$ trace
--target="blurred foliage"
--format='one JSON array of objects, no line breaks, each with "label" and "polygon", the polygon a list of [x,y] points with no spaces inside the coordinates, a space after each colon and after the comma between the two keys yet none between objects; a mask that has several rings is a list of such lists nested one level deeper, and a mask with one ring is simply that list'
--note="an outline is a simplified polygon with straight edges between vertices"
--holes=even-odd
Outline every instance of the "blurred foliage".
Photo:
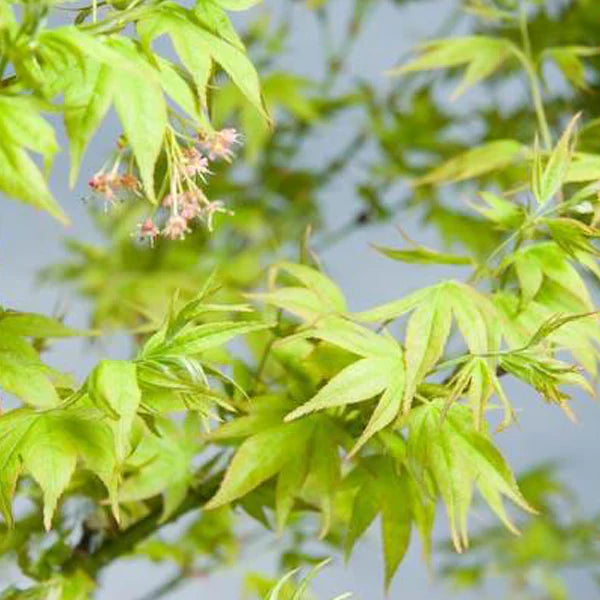
[{"label": "blurred foliage", "polygon": [[[1,128],[0,152],[8,156],[0,190],[64,219],[29,151],[42,155],[47,167],[58,150],[42,112],[64,110],[71,148],[74,181],[84,147],[113,102],[125,133],[108,162],[91,180],[90,213],[104,242],[67,239],[68,259],[43,271],[43,281],[67,286],[91,303],[91,331],[72,331],[55,319],[9,310],[0,311],[0,386],[22,403],[0,417],[0,506],[5,522],[1,553],[33,582],[28,590],[7,589],[3,598],[89,598],[104,567],[132,554],[172,565],[176,574],[145,598],[161,598],[185,583],[236,563],[275,539],[282,572],[321,562],[325,554],[350,554],[375,521],[380,527],[386,587],[390,584],[415,534],[419,536],[426,560],[431,560],[436,503],[444,505],[457,558],[446,558],[441,574],[459,587],[484,590],[501,576],[510,598],[567,598],[566,569],[583,566],[593,574],[598,555],[596,521],[556,507],[569,495],[547,468],[516,479],[498,448],[491,421],[500,413],[498,432],[514,424],[514,407],[503,382],[515,379],[573,419],[570,399],[576,387],[593,395],[600,339],[596,308],[600,167],[597,114],[599,7],[593,0],[552,1],[464,0],[409,58],[390,55],[388,80],[353,76],[354,51],[370,19],[385,8],[401,20],[409,2],[380,0],[282,2],[273,10],[254,8],[237,34],[225,11],[252,8],[254,0],[199,0],[193,8],[159,0],[99,3],[75,9],[73,27],[50,28],[46,17],[58,8],[54,2],[0,2]],[[376,249],[390,259],[411,264],[460,266],[467,274],[465,281],[446,280],[360,313],[351,313],[343,293],[323,271],[318,254],[364,227],[389,223],[410,211],[438,236],[440,249],[425,247],[401,229],[405,245]],[[43,352],[54,338],[98,333],[119,329],[132,337],[132,360],[102,360],[81,384],[43,364]],[[280,66],[298,19],[308,12],[319,32],[322,60],[307,77]],[[208,225],[173,235],[146,227],[179,216],[174,196],[206,193],[197,221]],[[250,577],[249,590],[271,600],[303,599],[307,583]],[[467,532],[475,492],[504,525]],[[110,93],[85,83],[99,69],[109,70]],[[177,54],[160,56],[152,42],[165,33]],[[525,511],[541,513],[527,519],[505,511],[504,497]],[[352,191],[342,211],[333,198],[339,184]],[[207,182],[198,151],[225,158],[211,161]],[[233,161],[234,126],[243,134],[244,147]],[[196,158],[193,179],[184,175],[188,155]],[[26,507],[13,518],[15,495]],[[186,516],[175,533],[162,528]],[[134,234],[138,224],[152,246]]]},{"label": "blurred foliage", "polygon": [[600,556],[600,521],[598,517],[583,519],[572,491],[558,479],[553,467],[544,466],[525,473],[518,482],[526,498],[540,512],[539,516],[519,524],[521,532],[518,537],[507,537],[502,529],[497,527],[486,527],[472,538],[469,554],[459,561],[450,553],[450,548],[446,548],[446,560],[440,569],[442,577],[448,581],[454,589],[466,589],[489,590],[492,582],[502,581],[505,596],[521,600],[543,598],[558,600],[574,597],[570,594],[566,574],[576,570],[587,572],[598,582],[598,560]]}]

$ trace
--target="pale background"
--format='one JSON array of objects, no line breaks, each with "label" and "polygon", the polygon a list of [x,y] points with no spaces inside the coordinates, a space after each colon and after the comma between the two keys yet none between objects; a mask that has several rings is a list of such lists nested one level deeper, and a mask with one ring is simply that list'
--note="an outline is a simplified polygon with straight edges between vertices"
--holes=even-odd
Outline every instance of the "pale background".
[{"label": "pale background", "polygon": [[[81,196],[86,192],[85,184],[115,140],[119,127],[111,117],[95,140],[96,156],[87,154],[77,189],[67,190],[67,153],[58,158],[52,179],[52,188],[74,222],[68,232],[48,217],[16,203],[3,201],[0,222],[0,305],[48,313],[59,301],[69,306],[67,323],[82,326],[86,321],[87,307],[79,300],[49,287],[41,287],[35,277],[39,269],[64,257],[62,240],[67,233],[87,241],[99,240],[90,223]],[[581,423],[573,426],[558,409],[549,408],[519,385],[512,385],[508,391],[520,411],[519,424],[497,438],[507,458],[517,471],[550,459],[560,459],[565,479],[575,488],[588,512],[598,508],[598,405],[587,399],[578,399],[575,405]],[[366,228],[325,252],[323,258],[329,272],[345,291],[353,308],[360,309],[395,298],[413,289],[434,282],[447,274],[447,270],[400,265],[376,255],[368,246],[369,241],[392,245],[399,240],[391,225]],[[454,0],[418,0],[399,10],[390,3],[381,3],[349,60],[351,67],[339,84],[361,77],[386,87],[385,71],[416,42],[432,33],[455,7]],[[383,599],[381,557],[377,528],[373,528],[369,538],[359,545],[347,568],[338,562],[316,581],[315,588],[324,600],[346,590],[354,591],[358,599],[371,600]],[[138,561],[123,561],[105,572],[100,600],[135,600],[170,576],[171,569]],[[255,569],[273,573],[274,557],[267,552],[239,565],[236,569],[193,582],[167,597],[171,599],[237,599],[244,571]],[[321,66],[316,25],[303,8],[298,5],[288,51],[281,59],[281,66],[311,77]],[[440,600],[451,597],[447,590],[433,580],[420,559],[420,548],[416,539],[392,586],[389,598]],[[125,357],[128,349],[123,338],[114,337],[92,352],[77,341],[60,342],[48,357],[55,366],[74,372],[81,379],[100,357]],[[328,188],[325,209],[329,223],[334,229],[356,213],[359,202],[353,192],[352,180]],[[341,121],[308,144],[305,153],[306,164],[319,163],[351,133]],[[599,597],[596,589],[580,573],[571,574],[573,598],[591,600]],[[350,2],[333,0],[333,7],[342,26]],[[419,226],[415,217],[398,216],[406,230],[413,231]],[[441,513],[436,536],[442,540],[448,531]],[[479,100],[476,92],[466,96],[462,109]],[[279,10],[278,0],[264,0],[265,9]],[[357,179],[361,176],[361,159],[353,166]],[[497,586],[491,587],[489,597],[496,597]],[[424,243],[435,244],[435,239],[419,238]],[[368,147],[362,155],[363,162],[370,156]],[[60,146],[67,148],[63,135]],[[474,528],[479,517],[472,518]]]}]

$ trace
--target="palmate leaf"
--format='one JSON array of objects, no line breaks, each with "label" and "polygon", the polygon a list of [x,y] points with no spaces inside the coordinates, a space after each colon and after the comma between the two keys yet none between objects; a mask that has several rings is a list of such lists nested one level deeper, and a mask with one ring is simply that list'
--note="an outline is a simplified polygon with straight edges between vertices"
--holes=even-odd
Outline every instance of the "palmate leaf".
[{"label": "palmate leaf", "polygon": [[246,304],[211,304],[208,298],[209,293],[203,292],[176,311],[172,306],[159,330],[150,337],[142,348],[136,361],[140,383],[144,392],[143,411],[174,412],[185,410],[197,410],[206,417],[212,419],[214,406],[220,406],[227,410],[233,410],[231,403],[223,394],[211,389],[209,377],[214,377],[234,386],[245,396],[245,391],[226,373],[217,366],[231,360],[225,344],[237,337],[271,328],[273,324],[255,320],[242,321],[220,320],[197,324],[205,318],[215,318],[214,313],[247,313],[253,310]]},{"label": "palmate leaf", "polygon": [[479,354],[498,351],[500,344],[500,330],[495,307],[487,298],[469,286],[458,282],[448,281],[416,292],[400,300],[354,315],[358,320],[370,322],[393,320],[407,313],[413,312],[408,320],[405,345],[406,382],[403,401],[404,413],[409,410],[418,385],[424,380],[441,358],[450,335],[452,322],[455,322],[471,354]]},{"label": "palmate leaf", "polygon": [[108,65],[87,59],[82,70],[73,69],[72,76],[67,79],[64,95],[64,118],[69,140],[70,160],[70,181],[71,187],[75,184],[84,152],[91,138],[98,128],[112,104],[115,80],[111,75],[111,69]]},{"label": "palmate leaf", "polygon": [[578,372],[575,366],[553,358],[544,356],[532,351],[525,351],[509,353],[501,357],[500,362],[501,368],[521,379],[537,390],[547,402],[558,404],[573,419],[571,412],[567,402],[571,397],[559,387],[562,386],[578,386],[593,396],[594,390],[584,377]]},{"label": "palmate leaf", "polygon": [[597,181],[600,174],[600,155],[583,152],[574,152],[565,179],[565,183],[582,183],[586,182]]},{"label": "palmate leaf", "polygon": [[474,203],[472,207],[487,219],[494,222],[495,225],[503,230],[509,230],[518,229],[523,223],[526,217],[526,212],[522,207],[506,198],[497,195],[491,192],[484,191],[479,194],[484,204],[478,203]]},{"label": "palmate leaf", "polygon": [[571,263],[568,255],[564,252],[554,242],[542,242],[517,251],[505,259],[502,266],[514,268],[521,287],[523,300],[527,302],[536,297],[544,282],[552,284],[556,290],[562,296],[569,296],[580,308],[572,312],[594,311],[594,306],[584,280]]},{"label": "palmate leaf", "polygon": [[218,4],[215,0],[196,0],[195,10],[194,11],[197,18],[201,25],[212,33],[231,44],[245,53],[245,47],[243,42],[236,31],[223,7]]},{"label": "palmate leaf", "polygon": [[568,350],[576,361],[593,377],[596,375],[600,353],[597,344],[600,334],[600,326],[597,321],[597,317],[588,313],[574,312],[572,306],[561,304],[560,298],[541,290],[537,300],[533,300],[524,305],[515,296],[506,293],[495,295],[494,301],[499,310],[499,315],[503,322],[504,335],[510,349],[529,348],[540,343],[550,343],[552,350]]},{"label": "palmate leaf", "polygon": [[397,358],[364,358],[353,363],[338,374],[309,401],[286,416],[288,422],[310,413],[338,406],[343,406],[367,400],[383,392],[388,386],[390,382],[390,376],[397,366],[401,368],[402,355],[399,351]]},{"label": "palmate leaf", "polygon": [[[179,57],[196,82],[201,99],[206,97],[206,90],[212,70],[213,61],[221,66],[254,107],[266,118],[268,118],[261,95],[258,76],[252,64],[237,39],[231,44],[231,29],[225,25],[222,19],[218,25],[218,32],[214,32],[215,20],[211,19],[209,29],[194,13],[172,3],[165,3],[159,8],[138,21],[137,27],[143,44],[148,48],[153,39],[165,33],[170,35]],[[201,11],[202,7],[198,6],[195,11]],[[226,18],[223,12],[221,18]]]},{"label": "palmate leaf", "polygon": [[402,250],[374,245],[374,248],[383,255],[395,260],[408,263],[427,264],[471,265],[473,264],[473,258],[440,252],[420,246],[414,249]]},{"label": "palmate leaf", "polygon": [[72,27],[58,28],[44,36],[43,41],[48,47],[58,43],[61,55],[67,53],[68,70],[60,62],[49,60],[48,70],[56,70],[60,89],[65,95],[65,109],[64,116],[69,138],[71,157],[71,185],[75,182],[83,153],[90,139],[104,118],[113,102],[128,140],[132,147],[148,197],[154,200],[154,168],[162,143],[167,120],[166,103],[162,93],[159,72],[146,60],[132,41],[124,38],[114,38],[103,42]]},{"label": "palmate leaf", "polygon": [[454,183],[479,177],[488,173],[503,169],[516,162],[521,158],[525,158],[525,147],[517,141],[509,139],[491,141],[457,155],[418,178],[412,181],[417,186],[429,184]]},{"label": "palmate leaf", "polygon": [[74,337],[88,335],[93,332],[73,329],[65,325],[59,320],[40,314],[24,312],[0,308],[0,333],[3,335],[10,335],[40,339],[53,338]]},{"label": "palmate leaf", "polygon": [[161,147],[166,124],[166,103],[163,97],[157,72],[142,55],[132,41],[124,38],[116,38],[103,41],[70,26],[56,29],[43,35],[41,39],[42,48],[55,49],[55,54],[68,61],[68,69],[51,54],[47,69],[58,72],[59,90],[65,93],[65,120],[69,136],[72,160],[71,183],[75,181],[82,155],[89,140],[114,102],[129,142],[132,146],[148,198],[154,200],[154,167]]},{"label": "palmate leaf", "polygon": [[130,473],[119,486],[118,495],[119,502],[129,502],[143,500],[163,494],[163,520],[168,518],[183,500],[193,479],[192,458],[199,448],[199,425],[193,413],[189,413],[186,419],[186,426],[180,428],[167,418],[153,417],[153,434],[140,424],[141,431],[136,434],[141,440],[126,462],[126,468]]},{"label": "palmate leaf", "polygon": [[[150,12],[148,17],[137,22],[143,42],[147,46],[153,37],[167,30],[171,33],[179,56],[197,85],[197,92],[192,91],[184,76],[159,57],[152,66],[135,43],[124,37],[98,38],[74,26],[61,27],[41,33],[38,41],[40,54],[44,59],[44,74],[37,73],[49,96],[65,92],[65,117],[71,152],[71,184],[75,181],[84,150],[113,102],[133,150],[148,197],[154,199],[154,168],[161,148],[167,120],[167,112],[163,91],[172,97],[195,121],[210,130],[210,125],[199,109],[198,96],[207,107],[207,86],[212,73],[212,61],[221,65],[244,94],[262,114],[266,115],[260,92],[258,77],[220,3],[207,0],[194,13],[172,4]],[[24,103],[31,99],[23,98],[16,119],[9,114],[9,106],[1,111],[6,117],[7,128],[5,142],[0,147],[6,165],[13,165],[13,169],[3,169],[4,177],[0,176],[0,188],[7,193],[47,210],[64,221],[64,216],[51,196],[41,175],[21,145],[43,153],[46,159],[57,150],[51,127]],[[16,145],[12,140],[19,127],[28,134]],[[6,102],[14,104],[15,98],[7,97]]]},{"label": "palmate leaf", "polygon": [[142,358],[148,359],[163,356],[179,356],[184,357],[198,355],[221,346],[238,336],[270,328],[273,324],[256,321],[244,322],[230,321],[203,324],[185,328],[173,335],[166,338],[162,342],[153,344],[149,350],[147,346],[142,352]]},{"label": "palmate leaf", "polygon": [[[409,312],[413,312],[408,320],[404,353],[398,344],[386,334],[379,335],[331,312],[332,304],[324,303],[317,313],[306,311],[306,301],[300,308],[297,299],[304,295],[307,299],[312,292],[305,288],[294,288],[295,296],[292,302],[286,302],[280,293],[293,288],[281,288],[260,297],[265,301],[289,310],[306,319],[311,326],[298,332],[292,339],[300,337],[318,339],[338,346],[361,357],[338,373],[311,399],[286,416],[287,422],[313,412],[363,402],[379,396],[378,404],[362,434],[351,453],[356,453],[374,434],[388,426],[400,413],[409,411],[418,387],[434,369],[442,357],[451,332],[452,323],[455,322],[470,352],[475,355],[497,352],[500,348],[501,330],[493,303],[466,284],[450,281],[421,290],[403,299],[354,316],[361,321],[392,320]],[[318,304],[314,297],[310,304],[317,310]],[[479,403],[485,404],[487,397]],[[334,306],[341,308],[341,303]]]},{"label": "palmate leaf", "polygon": [[549,58],[554,61],[563,74],[574,87],[584,90],[588,90],[588,85],[586,81],[586,71],[584,63],[581,59],[585,57],[589,57],[599,54],[598,48],[583,46],[560,46],[556,47],[546,48],[542,55]]},{"label": "palmate leaf", "polygon": [[[313,423],[301,422],[289,425],[283,423],[283,417],[289,408],[289,400],[275,396],[254,397],[247,414],[225,423],[209,434],[208,439],[219,443],[229,441],[244,440],[232,460],[226,475],[216,495],[208,504],[208,508],[214,508],[238,499],[268,479],[280,472],[286,472],[288,464],[292,466],[296,458],[308,460],[308,455],[304,450],[313,430]],[[288,490],[292,496],[300,489]]]},{"label": "palmate leaf", "polygon": [[456,98],[473,85],[497,71],[508,58],[514,54],[514,45],[508,39],[496,38],[479,35],[477,36],[466,36],[450,39],[431,41],[421,46],[419,56],[413,61],[394,70],[391,74],[403,74],[411,72],[462,66],[466,65],[466,71],[462,81],[454,93]]},{"label": "palmate leaf", "polygon": [[345,300],[339,289],[324,275],[309,267],[284,263],[277,268],[286,271],[307,287],[279,288],[271,292],[255,296],[267,303],[286,309],[315,325],[279,342],[284,345],[297,338],[311,338],[330,343],[361,357],[338,373],[311,399],[286,416],[288,422],[313,412],[363,402],[380,395],[379,403],[363,433],[351,453],[356,453],[374,434],[389,425],[398,414],[405,383],[405,369],[402,350],[396,341],[386,334],[379,335],[338,315],[347,310]]},{"label": "palmate leaf", "polygon": [[316,505],[320,506],[323,517],[322,534],[328,530],[331,517],[332,503],[341,471],[341,466],[338,448],[343,436],[331,419],[323,416],[312,416],[293,423],[284,423],[283,418],[290,408],[289,400],[272,396],[253,398],[248,414],[224,424],[208,435],[208,440],[220,442],[243,440],[233,457],[218,491],[205,508],[211,509],[236,501],[244,501],[244,496],[265,482],[277,476],[275,488],[275,510],[279,530],[283,528],[294,506],[296,498],[303,494]]},{"label": "palmate leaf", "polygon": [[[166,124],[166,104],[162,96],[158,75],[137,50],[133,43],[123,38],[102,41],[72,26],[68,26],[41,33],[39,39],[40,54],[44,57],[44,76],[52,80],[51,96],[64,92],[65,98],[64,114],[71,149],[71,184],[75,181],[83,153],[89,140],[103,119],[114,100],[126,133],[133,148],[148,195],[153,198],[153,171]],[[43,178],[25,152],[7,140],[0,148],[6,159],[4,163],[13,165],[13,169],[3,169],[5,183],[0,182],[5,192],[45,209],[64,220],[64,216],[48,192]],[[27,134],[21,136],[26,146],[49,157],[56,149],[53,132],[48,124],[22,105],[15,116],[9,115],[9,110],[0,111],[11,119],[11,131],[16,131],[21,123]],[[28,177],[28,186],[21,182],[22,177]],[[29,138],[36,138],[33,144],[28,143]],[[113,93],[117,87],[120,93]]]},{"label": "palmate leaf", "polygon": [[232,461],[217,493],[206,506],[207,509],[216,508],[240,498],[264,482],[283,470],[293,457],[305,451],[313,429],[312,425],[303,421],[297,423],[278,425],[257,433],[243,442]]},{"label": "palmate leaf", "polygon": [[52,380],[53,371],[42,363],[33,347],[19,337],[5,336],[0,341],[0,388],[9,393],[13,394],[27,404],[40,408],[47,408],[55,406],[59,403],[59,398]]},{"label": "palmate leaf", "polygon": [[[309,586],[311,582],[317,575],[330,561],[330,559],[325,559],[316,565],[305,575],[300,579],[299,583],[294,583],[294,578],[298,573],[300,569],[295,569],[287,573],[277,580],[269,590],[268,595],[265,596],[261,594],[265,600],[308,600],[313,597],[309,592]],[[337,596],[331,600],[346,600],[353,597],[351,593],[346,593]]]},{"label": "palmate leaf", "polygon": [[404,396],[404,413],[408,411],[418,385],[442,356],[449,336],[452,319],[452,315],[444,294],[445,286],[440,286],[435,289],[428,300],[417,307],[408,321],[405,346],[406,354],[407,381]]},{"label": "palmate leaf", "polygon": [[167,106],[159,83],[149,79],[145,74],[148,68],[145,62],[139,56],[134,48],[121,43],[119,49],[122,53],[130,56],[132,61],[139,62],[140,66],[139,75],[134,76],[126,71],[117,69],[112,69],[113,87],[119,92],[114,95],[115,107],[123,126],[128,141],[131,145],[136,158],[144,188],[150,199],[155,201],[154,180],[154,168],[160,152],[167,123]]},{"label": "palmate leaf", "polygon": [[474,488],[478,489],[483,498],[491,509],[510,530],[516,530],[507,515],[502,502],[503,495],[525,510],[534,512],[522,495],[508,466],[486,433],[475,431],[468,408],[455,404],[446,410],[444,400],[435,400],[423,406],[413,409],[408,418],[407,456],[410,467],[418,481],[433,483],[440,494],[447,510],[454,546],[459,553],[468,547],[467,518]]},{"label": "palmate leaf", "polygon": [[[61,407],[37,413],[23,408],[0,418],[0,429],[6,421],[6,432],[0,436],[6,443],[6,460],[2,472],[5,478],[0,492],[4,513],[8,514],[16,480],[22,471],[32,476],[42,487],[45,497],[45,522],[48,527],[58,499],[68,484],[79,461],[100,477],[107,487],[115,518],[119,520],[119,502],[137,501],[162,493],[164,497],[163,518],[169,517],[186,495],[191,475],[189,469],[193,452],[197,449],[198,429],[193,428],[194,416],[188,417],[184,436],[180,436],[170,423],[154,414],[152,432],[147,429],[137,415],[151,407],[151,398],[142,404],[142,388],[146,394],[150,387],[157,393],[178,395],[186,381],[176,381],[177,371],[171,369],[168,377],[156,377],[148,384],[149,365],[165,365],[177,360],[184,366],[192,363],[194,356],[225,343],[237,335],[265,327],[264,323],[227,322],[193,325],[205,312],[247,310],[246,306],[227,307],[202,303],[200,298],[189,303],[168,318],[163,329],[149,340],[150,357],[141,357],[137,362],[108,360],[101,361],[93,371],[81,391],[68,397]],[[20,337],[5,335],[0,340],[1,348],[22,360],[39,363],[35,350]],[[63,335],[71,333],[67,328],[48,319],[41,322],[40,333]],[[13,320],[13,328],[20,326],[22,332],[29,333],[28,320]],[[36,380],[30,373],[22,368],[19,372],[26,376],[29,393]],[[220,397],[205,390],[209,402],[220,404]],[[60,399],[49,381],[53,393],[51,406],[58,405]],[[117,487],[122,479],[125,485],[119,495]],[[87,437],[83,442],[77,438],[78,432]],[[13,313],[8,313],[7,322],[10,326]],[[97,433],[89,433],[89,427],[97,427]],[[327,474],[321,480],[331,480]]]},{"label": "palmate leaf", "polygon": [[224,345],[235,337],[271,327],[273,324],[254,320],[248,321],[214,320],[208,323],[197,323],[204,318],[215,313],[231,314],[252,312],[252,308],[246,304],[215,304],[210,302],[211,289],[213,277],[209,277],[201,291],[182,307],[175,309],[176,297],[172,298],[170,308],[160,327],[146,342],[140,352],[140,361],[155,360],[166,357],[191,358]]},{"label": "palmate leaf", "polygon": [[92,402],[113,419],[113,429],[115,444],[115,451],[118,462],[123,462],[130,451],[130,435],[133,424],[141,399],[141,393],[138,385],[136,364],[130,361],[105,360],[100,362],[88,378],[87,391]]},{"label": "palmate leaf", "polygon": [[200,113],[197,97],[183,76],[165,59],[157,56],[153,66],[130,40],[114,39],[100,47],[93,45],[94,51],[89,51],[87,38],[78,39],[83,57],[71,66],[68,73],[62,75],[65,95],[65,117],[71,152],[71,184],[75,181],[83,153],[90,139],[104,118],[113,102],[128,140],[132,147],[147,192],[152,199],[154,191],[154,167],[160,151],[167,122],[167,109],[163,91],[177,102],[194,121],[207,125],[205,118]]},{"label": "palmate leaf", "polygon": [[16,396],[27,404],[41,408],[55,407],[60,401],[54,384],[65,382],[65,378],[41,362],[38,352],[25,338],[32,337],[43,339],[48,338],[67,337],[85,333],[70,329],[58,321],[42,315],[0,309],[0,388]]},{"label": "palmate leaf", "polygon": [[98,476],[109,490],[114,489],[115,456],[113,450],[112,432],[102,415],[87,402],[82,401],[72,408],[37,411],[25,408],[12,411],[0,417],[0,509],[6,521],[12,523],[11,503],[17,481],[21,474],[29,474],[38,482],[44,494],[44,522],[46,529],[50,529],[52,516],[58,500],[67,486],[78,462]]},{"label": "palmate leaf", "polygon": [[345,543],[345,553],[348,558],[357,540],[362,537],[378,515],[381,514],[381,526],[385,571],[386,588],[391,581],[408,548],[412,528],[416,526],[421,536],[426,556],[429,550],[435,507],[434,502],[420,492],[418,487],[408,471],[402,467],[398,467],[390,457],[380,456],[370,456],[364,459],[348,474],[344,483],[355,490]]},{"label": "palmate leaf", "polygon": [[347,308],[345,299],[341,291],[326,275],[308,266],[285,262],[275,265],[271,272],[273,281],[282,272],[290,275],[302,285],[297,287],[279,287],[275,290],[263,293],[250,295],[250,297],[288,311],[306,320],[313,320],[328,315],[345,312]]},{"label": "palmate leaf", "polygon": [[0,170],[0,190],[8,196],[16,198],[48,213],[64,223],[68,221],[62,210],[50,192],[39,168],[29,155],[27,149],[42,155],[48,169],[54,155],[59,150],[52,127],[40,114],[41,105],[32,98],[24,96],[0,95],[0,162],[3,166]]},{"label": "palmate leaf", "polygon": [[539,204],[543,205],[547,202],[559,191],[563,184],[568,173],[573,151],[573,139],[575,126],[580,115],[576,115],[569,123],[562,136],[551,154],[543,171],[539,177],[539,181],[533,187],[534,194]]},{"label": "palmate leaf", "polygon": [[[342,318],[330,316],[317,322],[317,326],[298,333],[290,339],[299,337],[317,339],[333,344],[363,358],[352,363],[334,376],[314,397],[286,416],[286,422],[315,411],[362,402],[381,394],[378,404],[362,434],[350,454],[354,454],[376,433],[391,423],[399,413],[405,384],[405,367],[402,350],[396,341],[386,335],[380,335]],[[281,342],[286,344],[290,338]]]}]

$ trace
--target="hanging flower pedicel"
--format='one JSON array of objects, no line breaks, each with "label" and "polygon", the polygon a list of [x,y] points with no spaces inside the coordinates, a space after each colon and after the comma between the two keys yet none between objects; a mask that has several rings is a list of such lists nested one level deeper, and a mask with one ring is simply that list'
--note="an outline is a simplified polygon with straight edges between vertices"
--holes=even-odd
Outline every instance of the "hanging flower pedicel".
[{"label": "hanging flower pedicel", "polygon": [[234,213],[226,208],[224,202],[217,200],[209,203],[205,209],[203,217],[206,222],[208,230],[212,232],[213,230],[213,225],[214,215],[217,213],[232,215]]}]

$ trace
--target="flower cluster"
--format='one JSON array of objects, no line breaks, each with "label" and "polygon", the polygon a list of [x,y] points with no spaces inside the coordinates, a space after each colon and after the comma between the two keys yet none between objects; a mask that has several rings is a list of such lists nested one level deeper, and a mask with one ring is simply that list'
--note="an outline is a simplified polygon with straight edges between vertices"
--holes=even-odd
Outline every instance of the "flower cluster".
[{"label": "flower cluster", "polygon": [[119,174],[114,168],[113,171],[107,173],[102,170],[94,175],[88,182],[89,187],[96,193],[109,202],[113,202],[117,199],[120,192],[131,192],[139,194],[140,184],[138,178],[131,174]]},{"label": "flower cluster", "polygon": [[[165,155],[168,165],[168,191],[162,198],[159,210],[155,215],[138,224],[138,235],[143,240],[148,240],[152,246],[158,236],[173,240],[183,239],[192,230],[194,221],[204,222],[209,231],[213,230],[214,218],[217,213],[232,214],[221,200],[209,200],[200,186],[212,172],[209,163],[219,160],[231,162],[235,155],[234,148],[241,143],[241,137],[235,129],[228,128],[220,131],[209,133],[203,131],[198,133],[198,143],[184,146],[177,140],[178,135],[174,132],[165,139]],[[89,181],[90,188],[97,194],[112,203],[119,197],[119,191],[133,192],[141,196],[139,191],[141,187],[137,178],[130,174],[122,174],[118,172],[120,158],[125,148],[119,147],[117,161],[110,172],[100,171]]]},{"label": "flower cluster", "polygon": [[169,216],[161,233],[168,239],[184,239],[186,233],[192,230],[188,224],[196,219],[204,220],[209,231],[213,231],[213,218],[215,213],[232,214],[225,207],[222,201],[210,201],[198,187],[174,194],[170,193],[162,200],[162,206],[169,210]]}]

